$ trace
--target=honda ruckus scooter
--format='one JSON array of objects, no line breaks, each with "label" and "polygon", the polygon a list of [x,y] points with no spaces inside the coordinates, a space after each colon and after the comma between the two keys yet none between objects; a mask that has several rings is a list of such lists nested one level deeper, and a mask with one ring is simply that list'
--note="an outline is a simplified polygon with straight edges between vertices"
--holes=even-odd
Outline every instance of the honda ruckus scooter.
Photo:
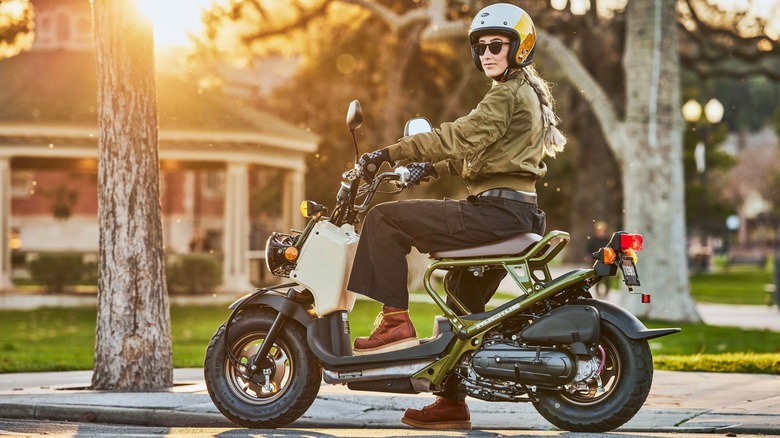
[{"label": "honda ruckus scooter", "polygon": [[[360,235],[354,228],[380,189],[398,193],[411,186],[409,169],[398,165],[394,170],[378,174],[370,183],[363,183],[356,167],[345,172],[332,213],[320,204],[305,200],[300,210],[309,220],[303,231],[271,234],[266,247],[266,265],[273,275],[290,279],[288,283],[256,290],[231,305],[232,313],[215,333],[207,349],[204,370],[208,392],[219,411],[238,425],[255,428],[276,428],[292,423],[306,412],[315,399],[322,382],[347,385],[350,389],[394,393],[439,392],[448,379],[461,378],[464,392],[474,398],[499,402],[530,402],[551,424],[569,431],[609,431],[632,419],[644,402],[652,385],[653,365],[648,340],[681,331],[677,328],[647,329],[636,317],[614,304],[591,298],[590,288],[598,282],[616,275],[619,268],[630,293],[640,283],[636,266],[637,252],[643,248],[642,236],[621,231],[614,233],[608,245],[593,254],[595,262],[592,268],[574,270],[553,279],[548,265],[570,241],[567,232],[552,231],[543,236],[527,233],[489,244],[429,254],[432,261],[424,275],[424,289],[443,314],[435,319],[434,334],[416,346],[397,351],[354,356],[348,318],[356,296],[345,288]],[[462,268],[479,277],[489,270],[505,270],[522,292],[518,297],[484,313],[470,314],[460,300],[433,286],[432,275]],[[346,117],[358,159],[359,154],[354,132],[362,123],[360,104],[353,100]],[[432,129],[424,118],[408,122],[406,133]]]}]

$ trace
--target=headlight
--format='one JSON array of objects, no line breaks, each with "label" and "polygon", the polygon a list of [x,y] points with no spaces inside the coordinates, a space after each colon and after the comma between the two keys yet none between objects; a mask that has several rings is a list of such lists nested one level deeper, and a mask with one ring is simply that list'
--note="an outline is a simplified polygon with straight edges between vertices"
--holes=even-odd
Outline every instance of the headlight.
[{"label": "headlight", "polygon": [[298,255],[297,248],[294,247],[294,236],[288,234],[275,232],[268,239],[266,245],[266,264],[268,269],[273,275],[283,277],[289,277],[289,273],[295,268]]}]

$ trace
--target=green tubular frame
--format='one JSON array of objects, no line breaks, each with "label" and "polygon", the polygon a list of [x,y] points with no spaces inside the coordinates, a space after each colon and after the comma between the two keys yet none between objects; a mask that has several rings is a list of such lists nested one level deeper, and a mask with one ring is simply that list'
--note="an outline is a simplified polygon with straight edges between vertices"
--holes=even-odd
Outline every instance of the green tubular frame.
[{"label": "green tubular frame", "polygon": [[[596,276],[594,269],[582,269],[574,272],[546,287],[541,286],[552,281],[548,263],[560,253],[570,239],[570,235],[562,231],[551,231],[538,242],[522,254],[517,256],[445,259],[437,260],[430,264],[424,275],[424,286],[426,291],[440,308],[452,326],[453,332],[458,336],[447,350],[442,358],[419,371],[412,377],[428,379],[435,385],[440,384],[462,355],[469,350],[474,350],[482,344],[482,338],[486,332],[508,319],[537,303],[546,299],[576,284]],[[457,316],[455,312],[435,290],[431,284],[431,275],[437,270],[448,270],[458,267],[482,267],[485,266],[502,266],[522,290],[522,295],[511,302],[507,308],[490,317],[480,320],[464,320]],[[445,289],[445,294],[457,308],[465,313],[465,305],[455,297],[447,294]]]}]

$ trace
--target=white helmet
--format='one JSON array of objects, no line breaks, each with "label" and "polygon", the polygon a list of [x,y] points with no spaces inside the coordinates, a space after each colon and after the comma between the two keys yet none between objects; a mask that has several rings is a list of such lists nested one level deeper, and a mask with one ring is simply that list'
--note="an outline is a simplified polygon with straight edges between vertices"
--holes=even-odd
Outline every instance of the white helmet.
[{"label": "white helmet", "polygon": [[524,10],[514,5],[503,3],[499,3],[485,7],[476,14],[469,29],[469,35],[472,57],[477,68],[481,71],[483,70],[475,45],[481,35],[493,33],[507,35],[510,39],[510,46],[508,54],[509,67],[519,68],[531,63],[535,46],[536,38],[535,27],[531,18]]}]

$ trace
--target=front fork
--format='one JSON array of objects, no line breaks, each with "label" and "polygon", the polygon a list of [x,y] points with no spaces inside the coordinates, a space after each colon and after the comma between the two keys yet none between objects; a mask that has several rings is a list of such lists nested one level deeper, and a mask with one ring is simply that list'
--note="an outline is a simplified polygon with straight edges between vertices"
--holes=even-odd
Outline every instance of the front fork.
[{"label": "front fork", "polygon": [[[258,351],[249,361],[247,369],[247,378],[256,383],[265,385],[270,375],[271,367],[273,366],[273,362],[269,360],[267,356],[275,342],[275,341],[287,318],[283,313],[279,312],[262,342]],[[264,375],[263,382],[258,382],[254,379],[258,369],[262,370]],[[269,372],[265,373],[267,369]]]},{"label": "front fork", "polygon": [[[268,380],[273,372],[273,361],[269,360],[268,355],[275,342],[277,337],[288,318],[282,311],[278,311],[277,315],[268,332],[262,342],[256,354],[251,357],[246,366],[246,378],[256,383],[263,385],[267,385]],[[258,370],[263,370],[262,382],[255,377]],[[287,294],[288,299],[292,297],[294,290],[290,289]],[[241,305],[233,311],[238,311]]]}]

